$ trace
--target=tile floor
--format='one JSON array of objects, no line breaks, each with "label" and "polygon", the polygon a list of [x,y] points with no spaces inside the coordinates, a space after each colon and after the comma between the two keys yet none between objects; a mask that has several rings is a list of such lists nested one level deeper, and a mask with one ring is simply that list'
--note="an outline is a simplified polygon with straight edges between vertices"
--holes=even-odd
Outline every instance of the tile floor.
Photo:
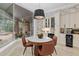
[{"label": "tile floor", "polygon": [[[17,39],[15,43],[14,43],[6,49],[4,51],[0,52],[0,56],[23,56],[22,52],[23,53],[24,46],[23,48],[22,43],[20,39],[18,41]],[[51,54],[54,56],[79,56],[79,48],[75,47],[71,48],[70,47],[66,47],[66,46],[61,44],[57,44],[56,49],[57,49],[57,53],[59,54],[56,55],[55,53]],[[28,47],[27,50],[25,54],[25,56],[32,56],[31,51],[30,47],[29,49]]]}]

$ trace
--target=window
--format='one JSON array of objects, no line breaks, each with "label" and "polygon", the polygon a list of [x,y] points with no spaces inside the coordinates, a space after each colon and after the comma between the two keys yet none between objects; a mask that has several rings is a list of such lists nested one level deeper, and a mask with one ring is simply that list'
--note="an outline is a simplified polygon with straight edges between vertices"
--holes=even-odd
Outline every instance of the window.
[{"label": "window", "polygon": [[53,16],[51,19],[51,27],[55,27],[55,18]]}]

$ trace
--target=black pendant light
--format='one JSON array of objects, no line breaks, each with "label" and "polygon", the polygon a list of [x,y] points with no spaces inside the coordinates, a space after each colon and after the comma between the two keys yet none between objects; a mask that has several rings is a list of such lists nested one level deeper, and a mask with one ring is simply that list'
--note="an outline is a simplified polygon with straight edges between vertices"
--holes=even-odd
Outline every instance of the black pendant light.
[{"label": "black pendant light", "polygon": [[44,10],[42,9],[36,9],[34,14],[34,18],[37,19],[44,19],[45,17]]}]

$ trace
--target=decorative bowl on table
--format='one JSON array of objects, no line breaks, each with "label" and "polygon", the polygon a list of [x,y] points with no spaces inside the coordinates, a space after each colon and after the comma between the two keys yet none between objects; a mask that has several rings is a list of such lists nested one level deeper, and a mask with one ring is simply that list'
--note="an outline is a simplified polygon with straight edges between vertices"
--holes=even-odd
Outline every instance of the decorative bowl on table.
[{"label": "decorative bowl on table", "polygon": [[38,38],[42,39],[43,38],[43,34],[42,33],[37,35],[38,37]]}]

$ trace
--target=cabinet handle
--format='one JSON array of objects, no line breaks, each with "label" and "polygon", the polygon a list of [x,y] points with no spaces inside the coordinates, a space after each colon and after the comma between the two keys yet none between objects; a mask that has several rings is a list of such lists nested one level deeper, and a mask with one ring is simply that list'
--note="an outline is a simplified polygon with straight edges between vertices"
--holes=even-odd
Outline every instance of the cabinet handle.
[{"label": "cabinet handle", "polygon": [[66,26],[67,25],[64,25],[64,29]]},{"label": "cabinet handle", "polygon": [[76,28],[76,24],[74,24],[74,28]]}]

